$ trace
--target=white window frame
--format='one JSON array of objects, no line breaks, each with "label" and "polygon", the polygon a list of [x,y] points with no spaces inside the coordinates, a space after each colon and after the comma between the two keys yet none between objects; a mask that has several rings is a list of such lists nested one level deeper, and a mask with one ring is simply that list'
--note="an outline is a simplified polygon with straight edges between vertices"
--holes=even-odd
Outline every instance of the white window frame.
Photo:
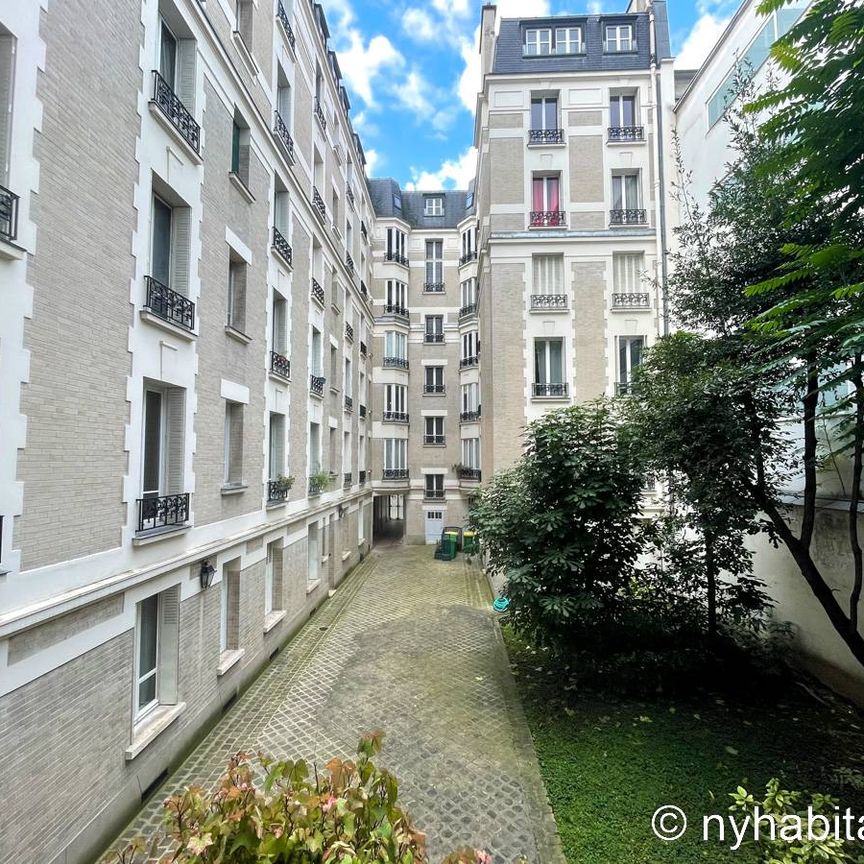
[{"label": "white window frame", "polygon": [[424,198],[424,216],[433,216],[435,217],[444,215],[444,201],[443,196],[428,196]]},{"label": "white window frame", "polygon": [[607,24],[604,28],[604,51],[608,53],[617,53],[634,51],[636,47],[632,24]]},{"label": "white window frame", "polygon": [[[583,47],[583,39],[582,28],[578,26],[569,26],[555,28],[555,54],[577,54],[582,53]],[[564,50],[561,47],[563,42]],[[576,34],[574,39],[572,34]]]},{"label": "white window frame", "polygon": [[[144,598],[136,604],[135,659],[135,694],[134,698],[136,722],[148,714],[159,705],[159,691],[160,633],[161,599],[157,593],[156,598],[155,633],[156,656],[154,667],[143,675],[140,668],[141,638],[143,632],[142,621],[143,603],[153,597]],[[155,677],[154,699],[144,705],[140,704],[140,685],[151,677]]]},{"label": "white window frame", "polygon": [[563,253],[554,254],[540,254],[532,256],[532,269],[533,293],[537,295],[561,295],[565,294],[564,283]]},{"label": "white window frame", "polygon": [[[552,52],[552,28],[531,28],[525,30],[525,41],[523,47],[523,56],[549,56]],[[544,46],[546,50],[541,50]]]},{"label": "white window frame", "polygon": [[[552,385],[562,384],[566,382],[565,372],[566,368],[565,349],[566,351],[565,340],[561,337],[543,337],[534,339],[534,380],[535,384]],[[558,343],[560,347],[560,366],[558,380],[551,380],[556,376],[552,376],[552,343]],[[536,361],[538,344],[543,344],[544,361],[543,366],[543,377]]]},{"label": "white window frame", "polygon": [[[613,173],[611,183],[611,197],[613,209],[623,209],[625,210],[642,208],[642,198],[641,179],[639,171],[626,171],[628,172]],[[628,200],[627,193],[632,186],[626,182],[626,178],[635,178],[635,194],[636,198],[635,202]],[[616,198],[616,186],[621,188],[618,189],[619,194]],[[620,205],[616,207],[616,203]]]}]

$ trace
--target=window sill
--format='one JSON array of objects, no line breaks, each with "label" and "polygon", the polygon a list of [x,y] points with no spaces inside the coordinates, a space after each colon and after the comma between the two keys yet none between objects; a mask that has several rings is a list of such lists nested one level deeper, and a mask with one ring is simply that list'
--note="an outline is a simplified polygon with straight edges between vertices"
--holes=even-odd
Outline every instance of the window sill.
[{"label": "window sill", "polygon": [[175,142],[181,147],[183,151],[192,161],[196,165],[202,164],[203,160],[202,155],[189,144],[155,101],[149,100],[149,110],[156,120]]},{"label": "window sill", "polygon": [[268,370],[268,374],[270,378],[281,383],[290,383],[291,380],[289,376],[286,376],[272,370]]},{"label": "window sill", "polygon": [[269,632],[286,617],[286,610],[275,610],[265,616],[263,631],[265,634]]},{"label": "window sill", "polygon": [[570,310],[569,306],[565,307],[530,307],[528,311],[532,314],[567,314]]},{"label": "window sill", "polygon": [[645,313],[652,312],[652,307],[649,305],[618,305],[616,306],[612,306],[610,311],[614,314],[617,313]]},{"label": "window sill", "polygon": [[341,558],[343,562],[347,560],[351,556],[352,552],[349,550],[345,550],[347,551],[343,551]]},{"label": "window sill", "polygon": [[307,596],[312,593],[320,586],[321,582],[320,578],[310,582],[308,582],[306,586],[306,594]]},{"label": "window sill", "polygon": [[231,324],[226,324],[224,328],[226,334],[240,343],[246,345],[252,341],[252,338],[241,331],[235,328]]},{"label": "window sill", "polygon": [[617,147],[625,145],[641,145],[647,143],[647,138],[644,136],[640,138],[632,138],[611,140],[607,139],[606,144],[610,146]]},{"label": "window sill", "polygon": [[133,760],[153,741],[175,721],[186,708],[186,702],[181,702],[174,705],[168,705],[160,706],[134,727],[132,740],[129,747],[125,748],[124,755],[127,762]]},{"label": "window sill", "polygon": [[191,331],[170,322],[154,314],[146,308],[140,310],[140,316],[141,320],[166,332],[176,336],[185,341],[190,342],[197,340],[197,334]]},{"label": "window sill", "polygon": [[240,193],[243,198],[250,204],[255,202],[255,198],[242,178],[234,172],[232,170],[229,174],[229,178],[232,184]]},{"label": "window sill", "polygon": [[426,448],[446,448],[447,445],[446,442],[428,443],[424,442],[423,447]]},{"label": "window sill", "polygon": [[424,390],[423,397],[440,397],[446,395],[446,391],[434,392],[425,392]]},{"label": "window sill", "polygon": [[257,76],[260,70],[239,30],[232,30],[232,39],[251,75]]},{"label": "window sill", "polygon": [[566,395],[556,396],[539,396],[533,395],[530,397],[532,402],[570,402],[570,397]]},{"label": "window sill", "polygon": [[217,677],[222,677],[239,662],[245,653],[245,649],[233,649],[224,651],[220,655],[220,660],[217,669]]},{"label": "window sill", "polygon": [[11,260],[23,260],[28,252],[24,248],[10,241],[2,240],[0,243],[0,258]]},{"label": "window sill", "polygon": [[566,141],[551,142],[552,141],[527,141],[527,147],[531,149],[550,148],[566,148],[567,144]]},{"label": "window sill", "polygon": [[187,523],[182,525],[155,529],[136,534],[132,541],[134,546],[142,546],[181,535],[189,531],[192,526]]},{"label": "window sill", "polygon": [[273,501],[268,501],[266,504],[266,510],[273,510],[282,507],[286,506],[288,503],[287,497],[286,499]]},{"label": "window sill", "polygon": [[360,538],[358,541],[358,547],[362,547],[366,542],[365,538]]},{"label": "window sill", "polygon": [[241,494],[248,488],[244,483],[239,485],[230,485],[222,486],[220,491],[223,497]]}]

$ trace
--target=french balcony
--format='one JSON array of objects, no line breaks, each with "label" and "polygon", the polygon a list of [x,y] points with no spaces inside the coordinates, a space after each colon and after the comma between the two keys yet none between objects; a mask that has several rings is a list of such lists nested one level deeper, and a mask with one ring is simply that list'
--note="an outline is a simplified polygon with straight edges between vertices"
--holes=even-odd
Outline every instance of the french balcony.
[{"label": "french balcony", "polygon": [[409,419],[409,413],[402,411],[388,411],[384,410],[382,414],[382,422],[408,423]]},{"label": "french balcony", "polygon": [[384,367],[393,368],[397,368],[407,370],[409,369],[409,362],[406,358],[391,356],[385,356],[382,361]]},{"label": "french balcony", "polygon": [[360,287],[361,295],[365,298],[363,299],[368,299],[368,289],[364,281],[361,279],[360,283]]},{"label": "french balcony", "polygon": [[442,434],[425,434],[423,443],[427,446],[443,446],[446,442],[446,437]]},{"label": "french balcony", "polygon": [[344,407],[346,411],[353,411],[353,397],[346,395],[344,398]]},{"label": "french balcony", "polygon": [[647,225],[647,210],[638,208],[610,209],[609,223],[613,226],[636,225]]},{"label": "french balcony", "polygon": [[473,261],[477,259],[477,251],[469,251],[461,256],[459,260],[459,266],[462,266]]},{"label": "french balcony", "polygon": [[531,310],[547,311],[566,311],[568,307],[568,297],[564,294],[546,294],[536,295],[530,296],[530,306]]},{"label": "french balcony", "polygon": [[550,211],[530,211],[530,227],[566,227],[566,214],[562,211],[556,210]]},{"label": "french balcony", "polygon": [[458,476],[460,480],[472,481],[479,482],[481,479],[481,470],[476,468],[464,467],[460,467],[458,471]]},{"label": "french balcony", "polygon": [[529,132],[529,138],[528,142],[529,146],[554,145],[564,144],[564,129],[531,129]]},{"label": "french balcony", "polygon": [[327,123],[325,115],[319,98],[316,96],[314,106],[314,114],[321,127],[322,131],[326,133]]},{"label": "french balcony", "polygon": [[329,484],[329,476],[326,480],[320,476],[316,476],[308,478],[308,497],[316,497],[321,495],[325,490]]},{"label": "french balcony", "polygon": [[426,282],[423,286],[424,293],[445,293],[445,283],[441,282]]},{"label": "french balcony", "polygon": [[138,498],[138,518],[137,531],[141,533],[184,525],[189,521],[189,515],[190,493],[185,493],[170,495]]},{"label": "french balcony", "polygon": [[285,262],[289,267],[293,266],[293,257],[292,248],[282,233],[274,225],[273,230],[273,235],[271,247]]},{"label": "french balcony", "polygon": [[289,493],[289,487],[285,480],[280,480],[269,480],[267,483],[267,499],[268,503],[278,503],[286,501]]},{"label": "french balcony", "polygon": [[650,299],[648,293],[613,293],[612,298],[613,309],[620,310],[646,309],[650,309]]},{"label": "french balcony", "polygon": [[146,309],[154,315],[168,322],[191,332],[194,328],[195,320],[195,303],[150,276],[145,276],[146,294]]},{"label": "french balcony", "polygon": [[166,117],[184,140],[196,154],[200,154],[200,127],[169,85],[157,70],[153,70],[154,82],[154,90],[153,101]]},{"label": "french balcony", "polygon": [[290,379],[290,360],[283,355],[275,351],[270,351],[271,367],[271,371],[276,375],[286,379]]},{"label": "french balcony", "polygon": [[313,206],[317,215],[322,222],[326,224],[326,206],[322,197],[316,187],[313,187]]},{"label": "french balcony", "polygon": [[348,489],[351,487],[353,479],[353,474],[350,472],[344,472],[343,477],[343,488]]},{"label": "french balcony", "polygon": [[481,410],[479,407],[475,410],[462,411],[460,414],[460,423],[480,422],[481,414]]},{"label": "french balcony", "polygon": [[640,126],[616,126],[614,127],[608,127],[607,134],[607,140],[610,142],[640,142],[644,140],[644,127]]},{"label": "french balcony", "polygon": [[446,391],[446,386],[442,383],[443,384],[424,384],[424,394],[429,395],[444,395]]},{"label": "french balcony", "polygon": [[629,396],[633,394],[634,390],[634,386],[632,381],[617,381],[615,384],[615,393],[619,396]]},{"label": "french balcony", "polygon": [[360,470],[358,473],[358,482],[361,486],[365,485],[367,473],[365,470]]},{"label": "french balcony", "polygon": [[479,356],[475,356],[465,357],[461,358],[459,364],[459,369],[464,369],[476,367],[479,365]]},{"label": "french balcony", "polygon": [[346,322],[345,327],[345,338],[350,342],[354,342],[354,329],[352,325]]},{"label": "french balcony", "polygon": [[275,110],[274,115],[274,134],[285,152],[290,162],[294,162],[294,142],[279,112]]},{"label": "french balcony", "polygon": [[432,501],[440,501],[445,499],[445,491],[442,489],[430,489],[428,488],[424,490],[424,499]]},{"label": "french balcony", "polygon": [[408,258],[404,256],[394,252],[385,252],[385,261],[398,263],[408,268],[409,264]]},{"label": "french balcony", "polygon": [[459,316],[460,320],[468,318],[476,315],[477,309],[477,303],[471,303],[465,305],[460,308],[459,312]]},{"label": "french balcony", "polygon": [[0,240],[8,242],[14,242],[17,238],[17,229],[19,197],[6,188],[0,185]]},{"label": "french balcony", "polygon": [[445,334],[443,333],[431,332],[433,333],[425,332],[424,335],[424,343],[431,344],[440,344],[445,342]]},{"label": "french balcony", "polygon": [[362,238],[365,243],[369,243],[368,231],[365,222],[361,220],[361,227],[360,229]]},{"label": "french balcony", "polygon": [[311,282],[311,298],[315,301],[323,308],[325,305],[325,294],[323,288],[313,276]]},{"label": "french balcony", "polygon": [[384,308],[384,314],[409,320],[409,314],[408,309],[403,306],[395,304],[386,304]]},{"label": "french balcony", "polygon": [[360,404],[358,407],[358,414],[361,419],[365,419],[367,414],[367,410],[366,405]]},{"label": "french balcony", "polygon": [[282,27],[292,52],[295,52],[296,48],[296,39],[290,24],[287,13],[281,1],[279,0],[277,11],[277,17]]},{"label": "french balcony", "polygon": [[368,356],[368,351],[367,346],[365,342],[361,340],[360,343],[360,354],[363,358]]},{"label": "french balcony", "polygon": [[352,188],[349,184],[346,187],[346,197],[353,208],[355,205],[355,196]]},{"label": "french balcony", "polygon": [[346,266],[349,272],[353,274],[355,265],[353,258],[349,252],[346,252],[345,260]]},{"label": "french balcony", "polygon": [[319,397],[319,398],[323,396],[323,392],[326,381],[325,377],[312,374],[310,377],[310,394]]},{"label": "french balcony", "polygon": [[568,383],[539,383],[535,382],[532,386],[532,395],[536,398],[566,398],[568,395]]},{"label": "french balcony", "polygon": [[407,481],[409,478],[409,471],[405,468],[384,468],[382,474],[382,479],[385,481]]}]

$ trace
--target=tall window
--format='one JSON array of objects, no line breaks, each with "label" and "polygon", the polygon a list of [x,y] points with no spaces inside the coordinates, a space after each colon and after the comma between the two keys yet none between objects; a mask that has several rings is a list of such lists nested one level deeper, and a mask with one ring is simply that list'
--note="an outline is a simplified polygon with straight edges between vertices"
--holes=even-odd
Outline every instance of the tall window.
[{"label": "tall window", "polygon": [[407,439],[384,439],[384,466],[386,470],[405,470],[407,467]]},{"label": "tall window", "polygon": [[309,366],[312,376],[321,377],[323,373],[323,353],[322,336],[320,331],[312,325],[311,330],[310,347]]},{"label": "tall window", "polygon": [[223,565],[223,571],[220,596],[220,653],[237,650],[239,646],[239,628],[240,562],[238,558]]},{"label": "tall window", "polygon": [[581,53],[582,49],[582,31],[580,27],[564,27],[555,29],[555,54],[572,54]]},{"label": "tall window", "polygon": [[240,403],[226,400],[224,428],[224,469],[223,484],[225,488],[236,488],[242,486],[243,439],[243,427],[244,405]]},{"label": "tall window", "polygon": [[616,384],[616,389],[619,394],[629,394],[631,388],[633,371],[641,364],[645,340],[643,336],[623,336],[618,338],[618,378]]},{"label": "tall window", "polygon": [[636,125],[636,116],[635,95],[612,95],[610,101],[610,126],[614,128],[619,127],[631,127]]},{"label": "tall window", "polygon": [[533,211],[543,213],[548,212],[557,213],[560,209],[560,202],[559,191],[560,181],[558,175],[548,175],[546,176],[534,176],[532,183],[532,205]]},{"label": "tall window", "polygon": [[424,417],[424,445],[441,445],[445,444],[444,424],[444,416]]},{"label": "tall window", "polygon": [[439,394],[445,392],[444,377],[444,370],[443,366],[426,366],[424,370],[424,392],[428,394]]},{"label": "tall window", "polygon": [[626,209],[635,209],[640,207],[640,186],[638,173],[613,174],[612,181],[613,209],[619,210]]},{"label": "tall window", "polygon": [[444,475],[439,473],[425,475],[425,482],[424,497],[428,499],[434,499],[438,500],[444,498]]},{"label": "tall window", "polygon": [[159,633],[159,595],[155,594],[137,603],[136,639],[137,643],[136,694],[136,717],[140,717],[152,710],[158,703],[158,655]]},{"label": "tall window", "polygon": [[[185,418],[185,389],[158,384],[154,382],[146,384],[144,390],[142,491],[142,498],[147,499],[176,494],[183,492],[185,452],[184,440]],[[143,527],[159,527],[153,525]]]},{"label": "tall window", "polygon": [[476,360],[479,354],[479,336],[478,331],[469,331],[461,335],[461,362],[465,365],[473,365],[468,362]]},{"label": "tall window", "polygon": [[443,241],[439,240],[427,240],[425,246],[426,251],[425,270],[425,290],[439,291],[443,289]]},{"label": "tall window", "polygon": [[247,266],[246,262],[239,258],[232,252],[229,261],[228,284],[228,326],[241,333],[245,333],[246,317],[246,298]]},{"label": "tall window", "polygon": [[280,294],[274,290],[273,295],[272,347],[272,350],[283,357],[287,357],[288,353],[287,337],[288,329],[288,315],[287,300]]},{"label": "tall window", "polygon": [[460,284],[461,309],[468,309],[476,305],[477,299],[477,277],[471,277]]},{"label": "tall window", "polygon": [[274,541],[267,544],[267,551],[265,567],[265,601],[264,608],[265,616],[271,614],[274,610],[280,608],[277,595],[278,578],[281,574],[281,568],[282,548],[281,541]]},{"label": "tall window", "polygon": [[563,340],[559,338],[551,339],[535,339],[534,348],[534,384],[533,391],[535,396],[566,396],[566,387],[564,379],[563,346]]},{"label": "tall window", "polygon": [[404,310],[407,306],[407,285],[397,280],[387,280],[386,285],[386,306],[385,311],[395,311]]},{"label": "tall window", "polygon": [[151,276],[164,285],[173,288],[171,271],[172,259],[172,233],[173,209],[159,197],[154,196],[153,205],[152,241],[151,262]]},{"label": "tall window", "polygon": [[635,50],[632,25],[628,24],[622,24],[620,25],[606,25],[604,33],[604,50],[607,52],[627,52]]},{"label": "tall window", "polygon": [[462,260],[466,261],[476,254],[476,226],[473,225],[461,233],[461,240]]},{"label": "tall window", "polygon": [[559,127],[558,114],[558,102],[557,97],[547,97],[536,97],[531,99],[531,130],[557,130]]},{"label": "tall window", "polygon": [[533,291],[534,295],[562,295],[564,291],[563,266],[563,255],[559,254],[548,255],[544,254],[532,256]]},{"label": "tall window", "polygon": [[254,17],[254,11],[253,0],[237,0],[236,5],[236,32],[238,32],[249,49],[252,47],[252,29]]},{"label": "tall window", "polygon": [[407,360],[407,335],[396,331],[385,331],[385,357]]},{"label": "tall window", "polygon": [[312,474],[318,473],[321,469],[321,443],[320,424],[314,422],[310,422],[309,427],[309,452],[308,457],[309,473]]},{"label": "tall window", "polygon": [[462,385],[461,390],[461,411],[463,414],[471,414],[478,413],[480,409],[480,403],[479,384],[475,382]]},{"label": "tall window", "polygon": [[475,437],[462,439],[461,444],[461,457],[462,465],[467,468],[476,470],[480,468],[480,439]]},{"label": "tall window", "polygon": [[551,29],[545,28],[540,29],[526,29],[523,50],[524,54],[530,56],[549,55],[552,51],[552,33]]},{"label": "tall window", "polygon": [[162,20],[160,30],[159,72],[161,76],[172,90],[176,91],[177,49],[177,40],[173,33],[164,20]]},{"label": "tall window", "polygon": [[268,476],[270,480],[276,480],[285,473],[285,415],[271,412],[269,416],[269,443],[268,466]]},{"label": "tall window", "polygon": [[442,216],[444,211],[443,202],[443,197],[439,196],[427,196],[424,200],[424,216]]},{"label": "tall window", "polygon": [[615,293],[628,294],[639,292],[641,287],[641,275],[644,270],[644,253],[614,253],[613,258],[613,283]]},{"label": "tall window", "polygon": [[406,259],[406,234],[397,228],[388,228],[386,234],[386,259],[392,260],[402,261]]},{"label": "tall window", "polygon": [[248,188],[250,184],[250,130],[239,114],[235,114],[232,128],[231,173],[242,182],[244,186]]},{"label": "tall window", "polygon": [[442,315],[427,315],[425,318],[425,328],[424,341],[428,343],[440,343],[444,342],[444,327],[443,323],[444,319]]},{"label": "tall window", "polygon": [[384,419],[397,420],[402,420],[406,419],[407,401],[407,387],[404,385],[386,384],[384,391]]}]

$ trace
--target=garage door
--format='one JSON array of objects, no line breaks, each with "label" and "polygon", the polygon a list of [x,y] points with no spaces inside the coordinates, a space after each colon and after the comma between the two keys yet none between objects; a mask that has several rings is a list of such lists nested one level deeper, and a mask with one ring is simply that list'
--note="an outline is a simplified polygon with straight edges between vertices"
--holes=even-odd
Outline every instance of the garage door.
[{"label": "garage door", "polygon": [[426,543],[431,544],[435,543],[440,539],[443,528],[443,511],[438,510],[436,511],[426,511],[425,529]]}]

